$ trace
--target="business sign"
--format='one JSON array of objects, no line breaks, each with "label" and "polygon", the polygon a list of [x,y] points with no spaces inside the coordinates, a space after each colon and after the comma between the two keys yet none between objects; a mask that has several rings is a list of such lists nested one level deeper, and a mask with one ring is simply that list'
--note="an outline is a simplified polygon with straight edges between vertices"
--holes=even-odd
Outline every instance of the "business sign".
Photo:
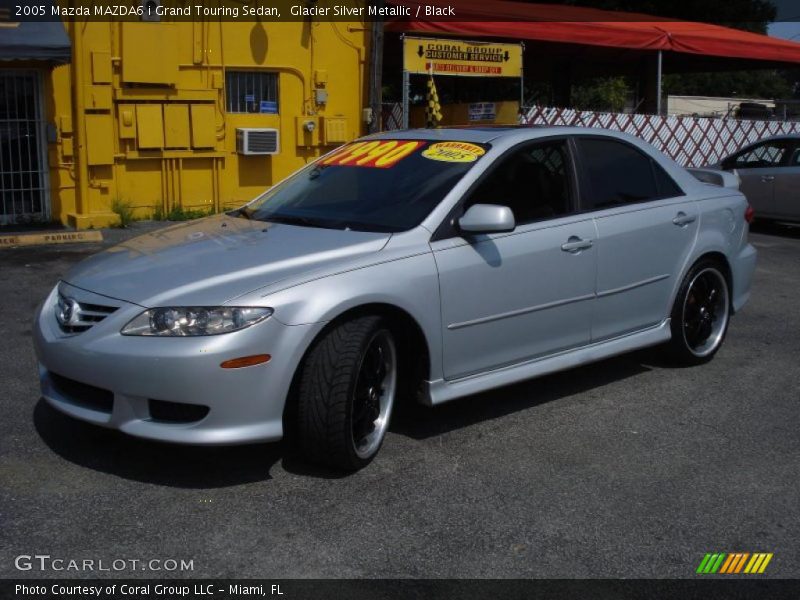
[{"label": "business sign", "polygon": [[274,114],[278,114],[278,109],[277,102],[275,101],[261,100],[259,107],[259,112],[262,113]]},{"label": "business sign", "polygon": [[522,77],[522,44],[514,44],[446,39],[404,37],[404,69],[410,73],[422,74],[485,77]]},{"label": "business sign", "polygon": [[482,102],[480,103],[470,103],[468,106],[468,119],[470,122],[485,121],[496,121],[496,103],[492,102]]}]

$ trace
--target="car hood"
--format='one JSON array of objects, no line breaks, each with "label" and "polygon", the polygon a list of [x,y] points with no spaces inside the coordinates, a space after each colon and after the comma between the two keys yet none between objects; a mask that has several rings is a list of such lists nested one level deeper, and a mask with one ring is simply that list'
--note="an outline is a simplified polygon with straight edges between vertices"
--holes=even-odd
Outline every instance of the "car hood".
[{"label": "car hood", "polygon": [[89,291],[148,307],[168,305],[209,306],[222,304],[250,291],[294,277],[307,277],[347,268],[348,261],[380,250],[392,235],[387,233],[358,232],[269,223],[219,215],[174,226],[134,238],[91,257],[75,267],[64,279],[67,283]]}]

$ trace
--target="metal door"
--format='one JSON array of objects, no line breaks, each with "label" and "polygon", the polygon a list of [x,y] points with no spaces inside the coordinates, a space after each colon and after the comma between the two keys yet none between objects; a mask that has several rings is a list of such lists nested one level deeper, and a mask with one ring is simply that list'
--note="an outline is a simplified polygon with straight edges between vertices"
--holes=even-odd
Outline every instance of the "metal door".
[{"label": "metal door", "polygon": [[50,221],[49,185],[46,150],[45,127],[43,119],[41,88],[41,75],[37,70],[0,70],[0,225]]}]

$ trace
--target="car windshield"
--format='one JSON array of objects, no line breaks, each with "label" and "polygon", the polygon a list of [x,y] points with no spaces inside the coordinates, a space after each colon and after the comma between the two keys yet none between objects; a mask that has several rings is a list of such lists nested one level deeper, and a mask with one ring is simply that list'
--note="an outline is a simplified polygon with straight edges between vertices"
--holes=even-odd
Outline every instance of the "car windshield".
[{"label": "car windshield", "polygon": [[485,153],[489,146],[455,141],[391,140],[368,140],[349,144],[316,161],[232,214],[243,218],[316,227],[379,232],[398,232],[414,228],[428,215],[463,176]]}]

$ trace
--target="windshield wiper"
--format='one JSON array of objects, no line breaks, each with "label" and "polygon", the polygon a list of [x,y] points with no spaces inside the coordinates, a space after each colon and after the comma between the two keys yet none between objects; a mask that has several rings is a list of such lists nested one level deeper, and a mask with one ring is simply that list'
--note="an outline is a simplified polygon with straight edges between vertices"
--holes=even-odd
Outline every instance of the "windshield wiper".
[{"label": "windshield wiper", "polygon": [[251,213],[247,211],[246,207],[242,207],[229,212],[227,214],[232,217],[241,217],[250,220],[252,219]]},{"label": "windshield wiper", "polygon": [[303,226],[321,228],[336,228],[331,224],[325,223],[302,216],[292,215],[280,215],[275,214],[271,215],[265,216],[259,220],[270,222]]}]

